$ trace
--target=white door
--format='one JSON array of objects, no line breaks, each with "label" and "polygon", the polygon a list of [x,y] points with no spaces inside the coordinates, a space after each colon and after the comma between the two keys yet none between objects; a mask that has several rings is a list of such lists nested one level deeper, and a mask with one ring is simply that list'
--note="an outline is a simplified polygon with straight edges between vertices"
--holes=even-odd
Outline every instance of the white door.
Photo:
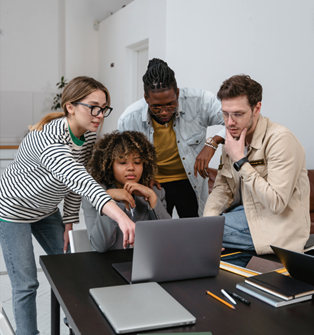
[{"label": "white door", "polygon": [[144,48],[146,49],[138,50],[137,53],[137,100],[141,99],[144,95],[143,84],[142,78],[145,73],[147,69],[148,61],[148,48]]}]

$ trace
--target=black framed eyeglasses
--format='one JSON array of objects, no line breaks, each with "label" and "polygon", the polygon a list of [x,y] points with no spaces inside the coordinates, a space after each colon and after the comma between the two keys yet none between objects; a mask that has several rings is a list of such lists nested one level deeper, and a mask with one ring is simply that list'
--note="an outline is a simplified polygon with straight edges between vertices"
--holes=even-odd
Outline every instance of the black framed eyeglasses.
[{"label": "black framed eyeglasses", "polygon": [[178,103],[174,104],[159,106],[155,106],[153,107],[149,105],[149,108],[151,112],[155,115],[157,115],[161,114],[164,110],[169,113],[176,113],[176,112],[178,109]]},{"label": "black framed eyeglasses", "polygon": [[102,108],[99,106],[94,106],[87,104],[79,102],[73,102],[73,104],[79,104],[90,108],[91,110],[91,115],[95,117],[97,117],[102,111],[104,118],[109,116],[113,109],[112,107],[106,106],[103,108]]}]

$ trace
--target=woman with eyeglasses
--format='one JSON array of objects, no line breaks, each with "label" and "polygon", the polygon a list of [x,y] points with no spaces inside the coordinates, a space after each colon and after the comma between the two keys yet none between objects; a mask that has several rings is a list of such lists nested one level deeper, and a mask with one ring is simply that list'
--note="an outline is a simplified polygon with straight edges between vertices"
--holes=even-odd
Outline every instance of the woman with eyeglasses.
[{"label": "woman with eyeglasses", "polygon": [[[50,113],[34,126],[30,127],[30,131],[21,143],[15,160],[7,168],[2,175],[0,181],[0,241],[8,273],[11,281],[13,296],[13,307],[17,330],[16,335],[33,335],[38,334],[36,315],[36,291],[38,287],[37,272],[32,243],[32,234],[36,238],[47,254],[59,254],[67,251],[69,238],[68,231],[72,229],[72,225],[79,222],[79,210],[82,196],[90,202],[100,214],[107,215],[117,222],[123,234],[123,247],[134,244],[134,233],[135,225],[123,211],[116,205],[105,191],[87,172],[85,167],[91,155],[96,138],[96,132],[101,126],[105,117],[109,116],[111,111],[109,91],[99,82],[89,77],[76,77],[65,88],[62,95],[62,103],[63,113]],[[61,217],[58,206],[64,199],[63,217]]]}]

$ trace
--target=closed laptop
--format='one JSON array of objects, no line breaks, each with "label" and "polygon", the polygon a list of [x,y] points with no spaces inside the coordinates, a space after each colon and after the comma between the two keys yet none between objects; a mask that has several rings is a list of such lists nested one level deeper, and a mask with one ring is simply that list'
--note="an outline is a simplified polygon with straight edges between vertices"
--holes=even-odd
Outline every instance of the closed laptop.
[{"label": "closed laptop", "polygon": [[184,325],[195,324],[196,318],[191,314],[167,292],[157,283],[152,282],[141,284],[96,288],[90,289],[90,293],[102,312],[106,317],[116,333],[126,333],[133,332]]}]

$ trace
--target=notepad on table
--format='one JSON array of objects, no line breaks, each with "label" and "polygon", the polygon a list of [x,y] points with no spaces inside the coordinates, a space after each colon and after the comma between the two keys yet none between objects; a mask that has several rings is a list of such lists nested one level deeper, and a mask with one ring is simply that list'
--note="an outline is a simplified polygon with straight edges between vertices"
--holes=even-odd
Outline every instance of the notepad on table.
[{"label": "notepad on table", "polygon": [[314,294],[314,286],[293,278],[280,274],[276,272],[270,272],[262,274],[256,276],[250,277],[245,280],[246,283],[259,289],[266,292],[285,300],[289,300],[302,297],[307,296]]},{"label": "notepad on table", "polygon": [[312,295],[309,295],[289,300],[282,299],[278,297],[266,292],[259,289],[244,282],[242,283],[238,283],[236,286],[237,289],[242,291],[268,304],[276,308],[301,302],[312,299]]}]

